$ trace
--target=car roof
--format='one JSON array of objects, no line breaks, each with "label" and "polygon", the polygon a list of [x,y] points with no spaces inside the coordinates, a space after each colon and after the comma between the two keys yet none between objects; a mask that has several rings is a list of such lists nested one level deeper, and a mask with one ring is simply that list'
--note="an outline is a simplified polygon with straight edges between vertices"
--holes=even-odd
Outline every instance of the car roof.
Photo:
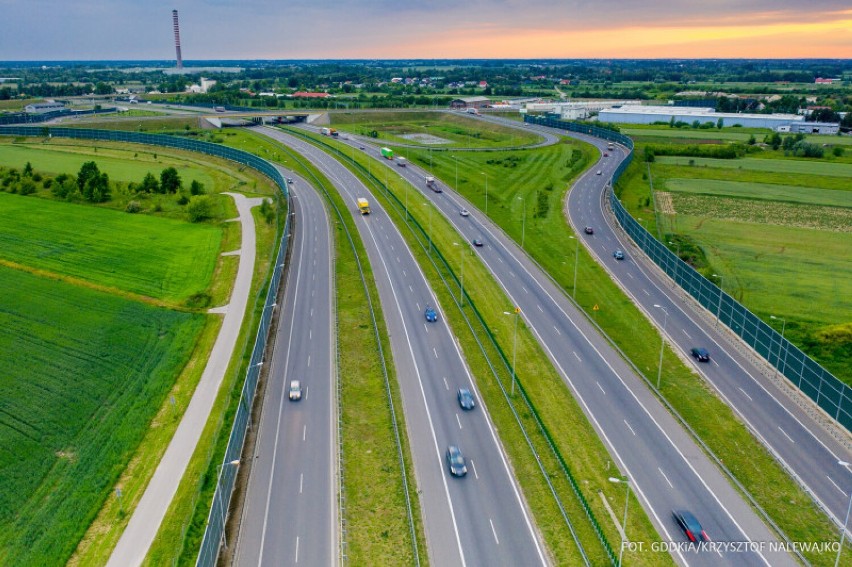
[{"label": "car roof", "polygon": [[690,530],[697,531],[701,532],[702,528],[696,517],[688,510],[676,510],[675,513],[680,517]]}]

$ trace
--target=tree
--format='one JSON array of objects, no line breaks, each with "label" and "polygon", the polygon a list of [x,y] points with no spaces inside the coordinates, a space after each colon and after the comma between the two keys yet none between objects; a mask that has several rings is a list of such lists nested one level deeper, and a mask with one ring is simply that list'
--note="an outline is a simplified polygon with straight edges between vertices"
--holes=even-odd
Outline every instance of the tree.
[{"label": "tree", "polygon": [[160,193],[160,185],[156,177],[149,171],[145,176],[139,188],[139,192],[152,193]]},{"label": "tree", "polygon": [[719,118],[716,123],[716,128],[720,130],[721,130],[724,124],[724,120],[723,118]]},{"label": "tree", "polygon": [[81,192],[85,200],[95,203],[100,203],[105,202],[110,199],[110,194],[109,179],[107,173],[98,173],[88,179],[84,187]]},{"label": "tree", "polygon": [[176,193],[182,189],[182,182],[178,173],[174,167],[170,167],[162,170],[160,177],[160,192],[165,193]]},{"label": "tree", "polygon": [[190,194],[194,196],[198,195],[202,195],[206,193],[206,191],[203,184],[197,180],[193,180],[190,187]]},{"label": "tree", "polygon": [[83,163],[77,177],[77,184],[79,191],[85,195],[84,189],[90,179],[101,174],[95,161],[90,161]]},{"label": "tree", "polygon": [[25,166],[22,173],[24,177],[32,177],[33,173],[33,169],[31,163],[28,161]]},{"label": "tree", "polygon": [[752,133],[749,138],[747,142],[748,145],[752,146],[756,144],[756,140],[754,135]]},{"label": "tree", "polygon": [[191,222],[200,222],[212,217],[212,206],[208,196],[196,196],[191,198],[187,208],[187,213]]}]

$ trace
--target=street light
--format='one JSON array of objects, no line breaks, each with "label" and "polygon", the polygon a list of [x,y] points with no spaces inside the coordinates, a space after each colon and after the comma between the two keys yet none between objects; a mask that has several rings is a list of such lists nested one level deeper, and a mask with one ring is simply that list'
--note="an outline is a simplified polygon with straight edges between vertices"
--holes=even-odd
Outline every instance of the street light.
[{"label": "street light", "polygon": [[660,387],[661,377],[661,373],[665,340],[665,332],[667,323],[667,319],[668,313],[666,308],[658,304],[654,304],[654,307],[661,309],[665,313],[664,319],[664,323],[661,336],[661,344],[658,370],[657,389],[658,391]]},{"label": "street light", "polygon": [[715,327],[718,328],[719,321],[720,317],[722,298],[724,292],[723,283],[723,276],[716,274],[712,274],[712,278],[713,277],[719,278],[719,298],[717,310],[717,314]]},{"label": "street light", "polygon": [[579,240],[572,236],[568,237],[575,240],[575,257],[574,274],[574,278],[572,292],[572,298],[576,300],[576,292],[577,280],[579,253]]},{"label": "street light", "polygon": [[226,466],[238,466],[241,460],[237,459],[226,463],[221,464],[217,466],[217,492],[219,493],[222,530],[222,537],[223,547],[227,550],[226,531],[226,523],[225,525],[226,514],[223,492],[221,488],[221,477],[222,469]]},{"label": "street light", "polygon": [[[778,360],[776,366],[776,377],[777,377],[779,369],[778,367],[781,361],[781,350],[783,347],[783,342],[785,331],[786,319],[782,317],[777,317],[773,315],[769,315],[771,319],[781,319],[782,321],[781,341],[779,343]],[[786,355],[786,348],[785,353]]]},{"label": "street light", "polygon": [[526,207],[526,201],[524,197],[520,196],[517,199],[522,200],[523,204],[522,227],[522,249],[524,249],[525,235],[525,229]]},{"label": "street light", "polygon": [[[840,560],[843,547],[845,539],[846,530],[850,514],[850,511],[852,511],[852,493],[850,493],[850,499],[841,535],[840,543],[836,560],[835,567],[838,567]],[[837,463],[849,470],[850,463],[839,459]]]},{"label": "street light", "polygon": [[486,172],[481,172],[481,174],[485,176],[485,213],[487,217],[488,211],[488,176]]},{"label": "street light", "polygon": [[519,307],[515,307],[514,312],[502,312],[506,315],[514,315],[515,317],[513,340],[513,351],[512,372],[511,395],[514,396],[515,383],[516,379],[516,364],[517,342],[517,335],[518,321],[521,310]]},{"label": "street light", "polygon": [[624,483],[627,488],[624,512],[624,517],[622,525],[622,545],[619,554],[618,567],[621,567],[623,558],[623,554],[627,538],[626,533],[627,515],[630,491],[630,480],[627,478],[621,479],[613,477],[609,477],[609,481],[617,484]]}]

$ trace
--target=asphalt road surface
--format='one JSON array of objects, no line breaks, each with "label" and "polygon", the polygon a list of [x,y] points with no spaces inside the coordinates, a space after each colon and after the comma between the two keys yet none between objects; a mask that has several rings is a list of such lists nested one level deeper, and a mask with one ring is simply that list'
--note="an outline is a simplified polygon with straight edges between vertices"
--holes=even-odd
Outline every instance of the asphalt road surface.
[{"label": "asphalt road surface", "polygon": [[[531,565],[547,563],[546,555],[493,428],[453,336],[443,318],[443,311],[401,236],[383,209],[356,177],[333,158],[301,140],[274,129],[257,129],[295,149],[308,158],[338,189],[354,214],[373,269],[390,338],[411,447],[430,560],[433,565]],[[446,465],[445,452],[450,444],[459,445],[467,458],[468,473],[463,479],[451,476]],[[459,407],[456,398],[457,387],[470,387],[479,403],[474,410],[466,412]],[[359,196],[370,199],[372,214],[361,216],[357,211],[356,200]],[[438,322],[428,323],[423,314],[428,303],[438,311]]]},{"label": "asphalt road surface", "polygon": [[[646,387],[644,383],[541,269],[530,260],[502,231],[442,182],[443,193],[436,193],[425,188],[424,177],[428,174],[415,166],[400,168],[381,158],[376,147],[366,146],[365,151],[385,166],[409,180],[424,197],[433,201],[467,241],[478,238],[484,241],[484,247],[475,250],[500,283],[512,303],[521,308],[524,319],[579,402],[633,488],[664,541],[685,542],[671,515],[672,509],[687,508],[697,515],[711,539],[726,542],[756,542],[754,547],[733,550],[720,548],[696,552],[676,548],[672,553],[680,563],[691,565],[792,565],[794,560],[787,553],[769,550],[770,542],[777,544],[777,540],[723,475]],[[465,207],[472,213],[466,218],[458,213]],[[602,183],[606,177],[591,175]]]},{"label": "asphalt road surface", "polygon": [[[294,227],[291,258],[283,303],[279,305],[279,320],[272,355],[266,359],[269,369],[252,466],[238,537],[235,564],[240,566],[335,565],[339,563],[337,428],[336,363],[331,228],[323,200],[301,178],[295,178],[290,190]],[[302,395],[299,401],[291,401],[288,394],[291,380],[300,380]]]}]

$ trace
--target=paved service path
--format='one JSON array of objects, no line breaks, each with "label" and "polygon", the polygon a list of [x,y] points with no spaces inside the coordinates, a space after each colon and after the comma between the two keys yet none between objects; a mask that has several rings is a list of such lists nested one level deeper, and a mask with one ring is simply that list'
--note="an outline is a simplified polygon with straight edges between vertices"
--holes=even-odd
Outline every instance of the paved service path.
[{"label": "paved service path", "polygon": [[242,232],[239,266],[230,302],[225,309],[219,308],[214,312],[224,313],[223,322],[207,364],[187,409],[163,457],[112,554],[107,567],[126,567],[140,565],[146,556],[198,443],[203,429],[207,421],[235,348],[248,302],[256,256],[256,237],[254,220],[250,209],[262,203],[262,198],[250,199],[241,194],[224,193],[234,198],[239,214]]}]

